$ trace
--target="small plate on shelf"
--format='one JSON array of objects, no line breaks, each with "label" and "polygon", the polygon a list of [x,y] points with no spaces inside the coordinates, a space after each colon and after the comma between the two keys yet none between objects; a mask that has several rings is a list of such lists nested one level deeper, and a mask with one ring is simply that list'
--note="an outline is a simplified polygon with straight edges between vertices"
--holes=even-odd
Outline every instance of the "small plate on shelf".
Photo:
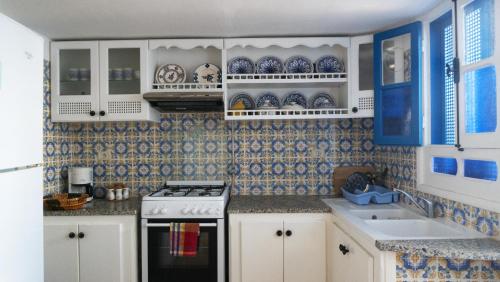
[{"label": "small plate on shelf", "polygon": [[222,80],[222,76],[220,68],[213,64],[208,63],[201,65],[196,68],[196,69],[193,73],[193,82],[196,83],[220,83]]},{"label": "small plate on shelf", "polygon": [[303,108],[305,109],[308,107],[307,102],[307,100],[303,94],[297,91],[293,91],[288,94],[285,97],[282,102],[283,106],[290,105],[299,105]]},{"label": "small plate on shelf", "polygon": [[283,73],[283,64],[280,59],[274,56],[266,56],[259,59],[256,64],[256,73],[261,74],[270,74]]},{"label": "small plate on shelf", "polygon": [[231,98],[230,103],[230,110],[251,110],[255,109],[255,103],[251,96],[248,94],[244,92],[240,92]]},{"label": "small plate on shelf", "polygon": [[253,74],[254,72],[254,64],[249,58],[241,56],[233,58],[228,62],[228,67],[227,72],[230,74]]},{"label": "small plate on shelf", "polygon": [[316,68],[316,72],[321,73],[341,73],[345,71],[344,65],[342,61],[336,57],[331,55],[327,55],[319,58],[315,63]]},{"label": "small plate on shelf", "polygon": [[285,69],[287,73],[309,73],[313,72],[314,68],[312,62],[307,58],[303,56],[295,56],[288,58],[285,62]]},{"label": "small plate on shelf", "polygon": [[336,106],[335,101],[328,93],[324,92],[318,92],[310,101],[310,108],[315,109],[335,108]]},{"label": "small plate on shelf", "polygon": [[155,75],[155,79],[156,83],[162,84],[179,83],[184,83],[186,78],[186,73],[184,69],[179,65],[175,64],[165,64],[157,68]]},{"label": "small plate on shelf", "polygon": [[280,107],[280,102],[278,97],[274,94],[270,92],[266,92],[258,97],[256,101],[256,105],[257,109],[279,109]]}]

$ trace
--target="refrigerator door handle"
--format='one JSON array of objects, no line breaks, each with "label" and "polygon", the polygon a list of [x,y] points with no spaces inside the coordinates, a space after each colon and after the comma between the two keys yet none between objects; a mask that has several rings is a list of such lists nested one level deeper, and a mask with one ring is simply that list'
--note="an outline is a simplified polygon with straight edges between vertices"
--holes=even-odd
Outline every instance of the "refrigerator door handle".
[{"label": "refrigerator door handle", "polygon": [[24,166],[13,167],[0,169],[0,174],[3,173],[7,173],[15,171],[30,169],[38,167],[40,167],[44,164],[40,163],[36,163],[38,164],[32,164]]}]

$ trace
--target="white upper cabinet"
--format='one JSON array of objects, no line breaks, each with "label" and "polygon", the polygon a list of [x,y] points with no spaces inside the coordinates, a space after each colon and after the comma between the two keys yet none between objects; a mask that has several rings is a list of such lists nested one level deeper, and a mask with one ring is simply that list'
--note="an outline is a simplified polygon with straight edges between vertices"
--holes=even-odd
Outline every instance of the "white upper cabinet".
[{"label": "white upper cabinet", "polygon": [[349,77],[351,92],[350,98],[351,104],[351,112],[353,117],[373,117],[374,113],[374,102],[373,65],[373,35],[365,35],[363,36],[351,37],[350,68],[350,73]]},{"label": "white upper cabinet", "polygon": [[99,121],[99,58],[98,56],[99,50],[97,41],[80,41],[78,42],[53,42],[51,46],[51,70],[52,102],[52,120],[56,122],[61,121],[73,122],[76,121]]},{"label": "white upper cabinet", "polygon": [[[169,39],[57,42],[52,43],[52,120],[58,122],[144,120],[159,121],[159,113],[156,109],[163,111],[182,111],[190,101],[184,99],[187,95],[213,104],[214,108],[224,109],[225,120],[290,119],[320,119],[373,117],[373,53],[372,36],[353,37],[240,38],[226,39]],[[212,64],[221,69],[217,77],[203,78],[204,68],[213,68]],[[269,59],[278,65],[276,70],[262,70]],[[174,73],[182,78],[169,83],[170,68],[176,69]],[[235,59],[247,61],[238,67],[233,67]],[[263,101],[271,104],[276,108],[261,108]],[[266,94],[271,99],[260,98]]]},{"label": "white upper cabinet", "polygon": [[147,121],[159,121],[159,114],[141,97],[147,88],[147,62],[148,42],[144,40],[120,41],[58,42],[52,42],[52,120],[56,122],[101,121],[118,121],[122,120]]}]

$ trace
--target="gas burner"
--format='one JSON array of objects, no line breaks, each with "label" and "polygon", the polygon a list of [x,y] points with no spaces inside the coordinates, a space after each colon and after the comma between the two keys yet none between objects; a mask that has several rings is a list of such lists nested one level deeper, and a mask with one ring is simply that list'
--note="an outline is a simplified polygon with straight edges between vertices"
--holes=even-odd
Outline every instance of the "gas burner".
[{"label": "gas burner", "polygon": [[161,188],[156,192],[150,194],[150,197],[154,197],[158,198],[165,197],[217,197],[221,196],[224,192],[226,186],[219,184],[209,185],[205,184],[189,183],[191,184],[183,183],[170,183],[166,182],[168,183],[163,184]]}]

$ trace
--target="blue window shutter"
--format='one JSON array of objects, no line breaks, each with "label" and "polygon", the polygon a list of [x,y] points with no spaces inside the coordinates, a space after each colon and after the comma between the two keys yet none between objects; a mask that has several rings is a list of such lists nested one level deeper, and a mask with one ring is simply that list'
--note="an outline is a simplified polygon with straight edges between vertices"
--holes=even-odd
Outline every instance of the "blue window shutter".
[{"label": "blue window shutter", "polygon": [[453,72],[448,76],[446,72],[446,63],[453,67],[453,60],[455,56],[454,47],[454,35],[452,23],[452,12],[450,11],[430,23],[430,60],[431,104],[431,144],[437,144],[454,145],[456,142],[455,138],[456,130],[456,103],[456,96]]},{"label": "blue window shutter", "polygon": [[[422,144],[422,101],[421,84],[422,76],[421,72],[422,52],[422,22],[415,22],[410,24],[386,31],[375,34],[374,39],[374,75],[375,97],[375,143],[381,145],[411,145],[418,146]],[[400,36],[407,34],[411,35],[410,44],[410,77],[409,81],[400,82],[383,85],[383,69],[384,65],[382,51],[382,45],[385,40]]]}]

